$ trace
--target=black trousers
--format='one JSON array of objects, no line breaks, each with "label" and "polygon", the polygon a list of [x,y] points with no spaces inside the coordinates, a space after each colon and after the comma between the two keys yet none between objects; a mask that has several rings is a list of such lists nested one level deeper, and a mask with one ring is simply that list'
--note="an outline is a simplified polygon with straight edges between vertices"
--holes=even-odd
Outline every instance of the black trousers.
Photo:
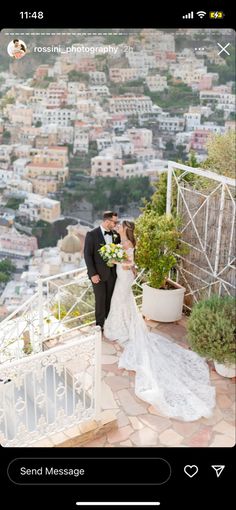
[{"label": "black trousers", "polygon": [[116,278],[116,274],[111,274],[107,281],[101,281],[97,284],[93,284],[93,288],[95,296],[95,311],[96,325],[100,325],[103,330],[104,323],[109,313],[111,300],[115,284]]}]

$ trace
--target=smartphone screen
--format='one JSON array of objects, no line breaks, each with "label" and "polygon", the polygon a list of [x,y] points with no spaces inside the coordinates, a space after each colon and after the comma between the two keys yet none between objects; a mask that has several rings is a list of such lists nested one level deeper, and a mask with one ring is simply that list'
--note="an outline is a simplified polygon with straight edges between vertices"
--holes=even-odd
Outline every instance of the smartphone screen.
[{"label": "smartphone screen", "polygon": [[21,508],[54,506],[61,509],[159,506],[164,509],[204,507],[208,500],[219,509],[232,496],[233,458],[235,447],[235,49],[235,35],[230,8],[215,11],[213,5],[204,5],[204,10],[179,6],[172,12],[163,6],[158,7],[158,20],[144,12],[135,17],[112,11],[106,22],[97,6],[93,12],[38,10],[20,8],[2,18],[0,37],[0,406],[1,487],[11,509],[14,499]]}]

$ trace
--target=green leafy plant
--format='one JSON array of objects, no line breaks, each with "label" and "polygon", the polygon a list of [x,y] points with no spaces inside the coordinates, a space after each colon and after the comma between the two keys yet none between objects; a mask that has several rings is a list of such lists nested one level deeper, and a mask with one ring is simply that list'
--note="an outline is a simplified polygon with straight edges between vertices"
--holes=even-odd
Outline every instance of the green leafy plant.
[{"label": "green leafy plant", "polygon": [[220,363],[231,363],[235,362],[236,348],[236,314],[234,298],[229,296],[221,297],[214,295],[210,298],[202,301],[198,303],[193,307],[191,315],[187,323],[188,339],[192,349],[202,356],[206,357]]},{"label": "green leafy plant", "polygon": [[61,304],[60,307],[60,309],[58,303],[56,303],[52,311],[54,316],[57,320],[63,320],[66,316],[68,320],[72,318],[78,318],[80,315],[80,311],[77,306],[72,310],[71,309],[69,313],[70,306],[65,304]]},{"label": "green leafy plant", "polygon": [[186,248],[183,247],[180,242],[181,236],[179,229],[180,223],[180,219],[169,215],[159,215],[153,210],[146,209],[136,222],[137,249],[136,250],[135,259],[138,266],[146,271],[149,285],[155,288],[165,288],[169,272],[176,264],[177,260],[177,256],[186,252]]}]

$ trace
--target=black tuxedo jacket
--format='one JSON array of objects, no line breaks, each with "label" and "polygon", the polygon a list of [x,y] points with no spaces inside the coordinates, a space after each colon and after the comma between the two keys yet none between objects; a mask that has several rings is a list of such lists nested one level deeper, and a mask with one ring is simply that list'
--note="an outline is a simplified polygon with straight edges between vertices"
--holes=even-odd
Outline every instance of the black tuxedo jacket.
[{"label": "black tuxedo jacket", "polygon": [[[106,281],[112,273],[116,273],[116,264],[111,268],[107,266],[106,262],[102,258],[98,251],[101,247],[106,244],[100,226],[99,226],[86,234],[84,250],[84,256],[86,264],[88,270],[88,274],[89,278],[98,273],[102,281]],[[120,237],[118,233],[112,231],[112,238],[114,243],[116,244],[120,243]]]}]

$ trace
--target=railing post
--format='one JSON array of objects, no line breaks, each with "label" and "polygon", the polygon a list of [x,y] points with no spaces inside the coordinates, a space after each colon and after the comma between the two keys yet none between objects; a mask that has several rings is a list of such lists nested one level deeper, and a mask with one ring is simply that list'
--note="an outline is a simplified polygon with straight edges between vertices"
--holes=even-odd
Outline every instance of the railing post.
[{"label": "railing post", "polygon": [[98,420],[100,419],[101,409],[101,374],[102,376],[101,369],[101,357],[102,339],[101,330],[100,326],[95,326],[95,380],[95,419]]},{"label": "railing post", "polygon": [[166,206],[166,214],[171,214],[171,198],[172,174],[172,166],[170,162],[168,162],[168,172],[167,185],[167,189]]},{"label": "railing post", "polygon": [[44,326],[43,307],[43,283],[42,279],[39,279],[38,282],[39,309],[38,311],[39,315],[38,314],[39,320],[39,342],[42,349],[42,345],[44,338]]},{"label": "railing post", "polygon": [[214,276],[216,276],[218,271],[220,254],[221,242],[222,228],[225,199],[225,186],[223,183],[222,187],[220,203],[219,217],[217,235],[216,248],[215,259],[214,272]]}]

